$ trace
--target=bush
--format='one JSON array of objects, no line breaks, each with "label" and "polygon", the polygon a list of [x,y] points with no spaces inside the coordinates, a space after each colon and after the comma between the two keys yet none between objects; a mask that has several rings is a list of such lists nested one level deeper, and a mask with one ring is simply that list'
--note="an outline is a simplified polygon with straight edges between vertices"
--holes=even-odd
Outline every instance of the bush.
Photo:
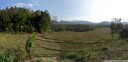
[{"label": "bush", "polygon": [[6,51],[4,53],[0,54],[0,62],[14,62],[14,57],[15,59],[14,52],[12,49],[6,49]]},{"label": "bush", "polygon": [[104,51],[108,50],[108,47],[102,47],[102,51]]},{"label": "bush", "polygon": [[120,33],[119,37],[122,39],[124,39],[128,38],[128,29],[123,29]]},{"label": "bush", "polygon": [[74,52],[70,52],[72,53],[68,53],[67,56],[68,59],[73,59],[77,57],[79,55]]},{"label": "bush", "polygon": [[84,62],[86,58],[85,55],[79,52],[67,52],[63,53],[60,53],[59,56],[61,59],[68,59],[78,62]]},{"label": "bush", "polygon": [[22,62],[25,58],[25,56],[22,50],[20,49],[13,49],[9,48],[11,49],[6,49],[5,52],[0,54],[0,62]]}]

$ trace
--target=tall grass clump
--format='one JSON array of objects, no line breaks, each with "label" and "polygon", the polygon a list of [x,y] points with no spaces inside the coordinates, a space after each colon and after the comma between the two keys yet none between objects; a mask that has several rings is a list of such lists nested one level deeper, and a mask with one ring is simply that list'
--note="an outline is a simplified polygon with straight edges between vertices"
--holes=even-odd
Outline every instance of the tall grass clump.
[{"label": "tall grass clump", "polygon": [[35,41],[35,34],[31,35],[33,36],[29,36],[28,40],[26,42],[25,48],[29,59],[31,60],[32,58],[31,50],[33,42]]}]

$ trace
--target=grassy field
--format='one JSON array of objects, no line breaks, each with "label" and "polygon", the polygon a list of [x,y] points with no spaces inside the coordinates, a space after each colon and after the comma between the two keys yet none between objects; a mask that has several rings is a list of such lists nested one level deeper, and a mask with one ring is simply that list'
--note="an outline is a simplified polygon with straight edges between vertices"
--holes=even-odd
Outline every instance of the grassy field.
[{"label": "grassy field", "polygon": [[[128,52],[127,48],[128,46],[128,42],[118,39],[118,37],[117,33],[113,39],[112,38],[110,34],[110,28],[99,28],[93,31],[83,32],[65,32],[67,31],[61,32],[56,32],[41,34],[37,34],[36,36],[36,40],[35,45],[34,43],[32,50],[33,48],[33,53],[35,57],[54,56],[62,52],[59,51],[76,52],[85,51],[86,53],[84,54],[89,54],[89,58],[92,59],[96,60],[101,59],[101,60],[110,59],[128,59]],[[15,48],[19,47],[23,49],[24,52],[25,50],[25,45],[27,38],[28,40],[28,35],[32,35],[30,34],[16,34],[4,33],[0,33],[0,46],[1,52],[7,48]]]},{"label": "grassy field", "polygon": [[47,34],[47,37],[50,38],[57,39],[65,41],[79,42],[95,42],[97,40],[102,39],[106,39],[106,37],[107,37],[111,38],[109,37],[110,33],[110,29],[108,28],[100,28],[93,31],[83,32],[64,32],[66,31],[62,32],[54,32],[50,34]]}]

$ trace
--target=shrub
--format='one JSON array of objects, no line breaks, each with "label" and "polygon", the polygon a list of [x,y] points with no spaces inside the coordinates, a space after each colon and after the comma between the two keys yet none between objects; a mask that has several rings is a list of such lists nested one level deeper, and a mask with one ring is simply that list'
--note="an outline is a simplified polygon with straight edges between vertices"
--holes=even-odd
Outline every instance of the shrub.
[{"label": "shrub", "polygon": [[24,51],[20,48],[19,47],[15,49],[14,50],[15,59],[14,62],[21,62],[25,60],[26,58],[26,56],[25,51]]},{"label": "shrub", "polygon": [[14,57],[15,59],[14,52],[12,49],[6,49],[6,51],[5,52],[0,54],[0,62],[14,62]]},{"label": "shrub", "polygon": [[31,61],[32,56],[31,53],[31,49],[32,45],[35,40],[35,33],[34,35],[30,36],[26,42],[25,48],[28,55],[28,57]]},{"label": "shrub", "polygon": [[102,47],[102,51],[104,51],[108,50],[108,47]]},{"label": "shrub", "polygon": [[63,53],[60,53],[59,56],[61,59],[68,59],[78,62],[84,62],[86,58],[85,55],[80,52],[67,52]]},{"label": "shrub", "polygon": [[22,62],[25,58],[23,51],[20,49],[14,49],[8,48],[10,49],[6,49],[5,52],[0,54],[0,62]]},{"label": "shrub", "polygon": [[123,29],[120,33],[119,37],[122,39],[124,39],[128,38],[128,29]]}]

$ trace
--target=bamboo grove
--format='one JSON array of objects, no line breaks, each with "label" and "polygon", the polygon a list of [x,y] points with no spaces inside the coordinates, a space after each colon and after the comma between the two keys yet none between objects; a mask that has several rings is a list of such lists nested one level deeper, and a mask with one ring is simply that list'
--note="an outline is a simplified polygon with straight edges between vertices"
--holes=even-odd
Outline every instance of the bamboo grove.
[{"label": "bamboo grove", "polygon": [[17,32],[15,33],[20,32],[28,32],[26,33],[38,32],[40,33],[48,31],[50,27],[49,28],[50,24],[50,20],[51,21],[49,12],[47,10],[43,11],[38,10],[36,11],[29,9],[18,7],[9,7],[11,8],[1,9],[0,10],[0,31],[3,32]]}]

